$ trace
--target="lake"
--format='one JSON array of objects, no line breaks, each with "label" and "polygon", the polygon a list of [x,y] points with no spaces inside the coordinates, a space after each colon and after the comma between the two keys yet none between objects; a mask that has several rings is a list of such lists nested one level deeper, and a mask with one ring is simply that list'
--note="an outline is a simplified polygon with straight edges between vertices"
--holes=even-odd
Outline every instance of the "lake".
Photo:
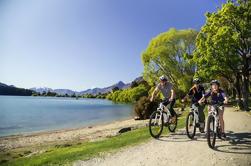
[{"label": "lake", "polygon": [[106,100],[98,99],[81,99],[67,98],[45,97],[19,96],[0,96],[0,136],[5,136],[19,134],[25,134],[34,132],[47,131],[62,129],[74,128],[83,127],[96,124],[100,124],[114,121],[119,120],[131,118],[133,116],[133,112],[132,105],[122,104],[115,104],[110,101]]}]

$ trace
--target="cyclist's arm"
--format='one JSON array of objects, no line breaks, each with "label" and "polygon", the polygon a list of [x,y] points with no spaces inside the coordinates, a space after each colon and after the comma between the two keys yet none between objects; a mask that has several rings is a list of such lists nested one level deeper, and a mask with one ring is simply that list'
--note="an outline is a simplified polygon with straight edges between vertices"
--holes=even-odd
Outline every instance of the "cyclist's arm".
[{"label": "cyclist's arm", "polygon": [[208,98],[211,94],[210,90],[209,92],[208,92],[202,96],[202,98],[197,102],[201,103],[204,102],[206,98]]},{"label": "cyclist's arm", "polygon": [[156,87],[153,92],[151,97],[150,101],[153,101],[155,97],[158,93],[159,91],[158,87]]},{"label": "cyclist's arm", "polygon": [[222,95],[224,99],[224,104],[227,104],[228,103],[228,99],[224,92],[223,91]]},{"label": "cyclist's arm", "polygon": [[173,100],[175,95],[175,93],[173,89],[171,89],[171,96],[169,100]]},{"label": "cyclist's arm", "polygon": [[184,98],[182,100],[183,103],[189,96],[191,98],[193,94],[193,90],[191,88],[188,93],[189,94],[186,94]]}]

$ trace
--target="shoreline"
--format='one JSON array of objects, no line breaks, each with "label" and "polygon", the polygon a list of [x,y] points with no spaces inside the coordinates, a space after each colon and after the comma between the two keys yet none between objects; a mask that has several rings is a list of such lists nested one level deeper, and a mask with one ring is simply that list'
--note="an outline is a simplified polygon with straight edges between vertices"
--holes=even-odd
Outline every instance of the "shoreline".
[{"label": "shoreline", "polygon": [[118,120],[115,120],[103,122],[99,122],[91,124],[87,124],[80,127],[71,127],[59,129],[43,130],[33,131],[20,133],[8,135],[5,135],[1,136],[0,134],[0,141],[5,138],[8,139],[8,138],[23,137],[34,136],[44,134],[56,133],[60,132],[67,131],[79,130],[85,128],[90,128],[98,126],[105,125],[120,121],[132,120],[131,116],[126,118],[122,118]]},{"label": "shoreline", "polygon": [[118,135],[118,131],[123,128],[130,127],[133,129],[141,128],[146,126],[149,120],[135,120],[131,118],[130,119],[126,118],[126,119],[109,122],[105,122],[101,124],[89,125],[85,127],[71,128],[57,130],[49,131],[43,131],[34,133],[5,136],[0,137],[0,151],[7,151],[12,149],[35,146],[36,145],[49,145],[60,144],[68,142],[81,141],[94,141],[99,139],[103,139],[107,137]]}]

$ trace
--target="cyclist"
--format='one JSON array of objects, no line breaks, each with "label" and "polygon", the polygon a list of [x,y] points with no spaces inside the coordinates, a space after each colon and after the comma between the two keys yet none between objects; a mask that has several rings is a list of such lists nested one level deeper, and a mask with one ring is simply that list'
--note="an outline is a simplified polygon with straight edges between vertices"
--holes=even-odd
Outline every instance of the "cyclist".
[{"label": "cyclist", "polygon": [[[220,84],[218,80],[212,80],[210,84],[211,86],[211,87],[210,91],[205,94],[200,100],[199,103],[200,103],[204,102],[206,98],[211,97],[211,101],[210,103],[211,105],[216,104],[222,103],[226,104],[228,103],[228,99],[225,94],[223,90],[220,88]],[[219,118],[221,130],[222,136],[224,138],[226,138],[224,127],[224,121],[223,117],[224,111],[224,107],[222,106],[220,107],[219,108]],[[210,105],[209,107],[209,111],[211,109]]]},{"label": "cyclist", "polygon": [[171,118],[172,123],[175,123],[176,115],[175,111],[174,111],[173,107],[175,103],[175,93],[173,89],[173,85],[168,81],[167,77],[164,76],[164,75],[159,78],[160,82],[156,87],[152,94],[150,101],[152,102],[157,94],[159,93],[157,92],[161,92],[164,97],[163,101],[163,105],[167,106],[169,103],[169,108],[172,119]]},{"label": "cyclist", "polygon": [[184,102],[187,98],[188,97],[192,98],[192,104],[196,105],[198,108],[199,123],[200,125],[199,129],[201,133],[204,133],[205,123],[205,117],[204,110],[205,106],[203,105],[198,104],[198,101],[205,95],[205,91],[204,87],[200,84],[201,82],[199,78],[195,78],[193,81],[194,85],[192,87],[189,91],[187,95],[182,99],[182,102]]}]

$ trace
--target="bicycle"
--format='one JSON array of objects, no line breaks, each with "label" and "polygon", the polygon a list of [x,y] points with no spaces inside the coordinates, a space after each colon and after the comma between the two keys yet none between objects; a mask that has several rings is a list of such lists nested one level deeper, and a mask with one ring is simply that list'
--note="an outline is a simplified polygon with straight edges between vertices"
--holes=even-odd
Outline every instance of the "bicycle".
[{"label": "bicycle", "polygon": [[200,128],[199,117],[199,113],[198,104],[192,104],[191,109],[188,115],[187,114],[186,123],[186,133],[188,137],[188,138],[193,139],[195,135],[196,131],[196,128]]},{"label": "bicycle", "polygon": [[171,121],[172,117],[169,109],[165,107],[163,103],[161,102],[158,107],[157,110],[152,113],[149,120],[149,131],[151,136],[155,138],[159,138],[162,133],[164,124],[166,126],[167,126],[170,132],[175,132],[175,130],[177,126],[177,115],[175,115],[175,121]]},{"label": "bicycle", "polygon": [[222,133],[221,131],[221,127],[219,121],[219,110],[222,105],[223,107],[223,103],[217,103],[219,104],[215,104],[211,105],[211,107],[209,111],[207,122],[207,138],[208,146],[213,149],[215,146],[216,137],[217,135],[220,140],[221,138]]}]

